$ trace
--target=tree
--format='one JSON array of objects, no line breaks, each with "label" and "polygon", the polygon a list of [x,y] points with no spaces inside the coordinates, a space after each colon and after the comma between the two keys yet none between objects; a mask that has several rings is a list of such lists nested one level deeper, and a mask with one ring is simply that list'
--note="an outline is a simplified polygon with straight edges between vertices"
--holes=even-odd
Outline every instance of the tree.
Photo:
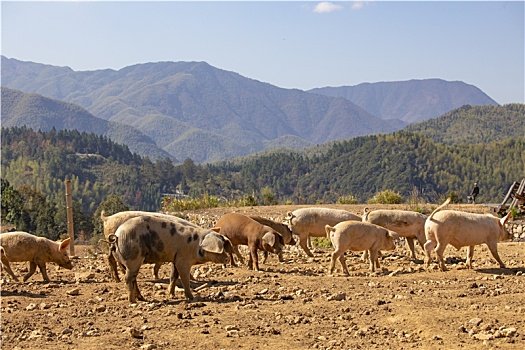
[{"label": "tree", "polygon": [[7,180],[1,179],[1,220],[13,225],[19,230],[25,230],[27,229],[23,219],[24,217],[24,212],[22,198],[18,192],[13,188]]}]

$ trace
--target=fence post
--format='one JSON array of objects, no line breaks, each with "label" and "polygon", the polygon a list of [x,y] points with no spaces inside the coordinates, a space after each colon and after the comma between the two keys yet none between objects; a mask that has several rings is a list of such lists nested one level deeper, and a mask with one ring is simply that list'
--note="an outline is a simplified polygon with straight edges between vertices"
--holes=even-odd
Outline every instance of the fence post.
[{"label": "fence post", "polygon": [[70,179],[65,181],[66,185],[66,198],[67,220],[67,227],[68,233],[70,240],[70,246],[69,244],[70,251],[70,255],[73,256],[75,255],[74,234],[73,216],[72,199],[71,183]]}]

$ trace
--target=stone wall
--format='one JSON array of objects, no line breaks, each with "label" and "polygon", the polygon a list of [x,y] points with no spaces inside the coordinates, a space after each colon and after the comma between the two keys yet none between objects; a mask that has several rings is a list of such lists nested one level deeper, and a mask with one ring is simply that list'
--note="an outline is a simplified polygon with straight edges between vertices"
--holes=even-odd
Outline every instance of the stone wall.
[{"label": "stone wall", "polygon": [[514,238],[513,240],[516,241],[525,241],[525,221],[514,221],[507,224],[507,228],[509,232],[513,234]]}]

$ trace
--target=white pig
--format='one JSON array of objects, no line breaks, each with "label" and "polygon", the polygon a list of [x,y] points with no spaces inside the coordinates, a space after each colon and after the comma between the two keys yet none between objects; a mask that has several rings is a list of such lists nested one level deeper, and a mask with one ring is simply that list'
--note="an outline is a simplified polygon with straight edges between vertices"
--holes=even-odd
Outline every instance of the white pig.
[{"label": "white pig", "polygon": [[68,269],[72,269],[72,264],[66,249],[70,243],[69,237],[63,241],[55,242],[44,237],[38,237],[26,232],[16,231],[18,232],[9,232],[0,234],[0,241],[5,253],[2,257],[2,263],[5,269],[13,278],[16,282],[18,279],[11,269],[9,262],[21,262],[30,261],[30,267],[29,272],[24,276],[23,281],[27,281],[35,272],[38,265],[44,281],[49,282],[50,280],[47,274],[46,267],[46,263],[50,262],[55,263],[61,267]]},{"label": "white pig", "polygon": [[126,267],[125,281],[129,292],[129,301],[134,304],[137,299],[144,301],[144,297],[140,293],[136,279],[142,263],[172,262],[173,264],[170,280],[170,296],[174,294],[176,281],[180,275],[187,299],[194,299],[190,287],[190,270],[193,265],[207,262],[209,261],[222,264],[227,263],[229,253],[233,252],[232,244],[227,238],[211,230],[206,229],[160,217],[140,216],[128,220],[119,226],[115,234],[110,234],[108,240],[112,243],[111,248],[117,260]]},{"label": "white pig", "polygon": [[506,230],[505,225],[510,216],[510,212],[504,217],[500,219],[490,214],[478,214],[452,210],[440,210],[450,202],[450,197],[447,201],[433,211],[426,221],[425,226],[425,233],[427,241],[424,246],[426,256],[425,261],[428,270],[431,258],[431,251],[434,250],[438,258],[441,271],[446,271],[443,255],[445,249],[449,243],[458,250],[462,247],[467,246],[467,255],[466,264],[468,268],[472,268],[472,259],[474,251],[474,246],[484,243],[487,245],[492,255],[499,264],[501,268],[505,267],[497,252],[497,242],[510,239],[513,236]]},{"label": "white pig", "polygon": [[425,237],[424,228],[426,217],[425,215],[413,211],[399,210],[375,210],[371,211],[366,208],[365,207],[362,219],[363,222],[367,222],[381,226],[394,231],[401,237],[405,237],[407,244],[409,247],[413,259],[417,260],[414,247],[414,239],[417,239],[422,248],[426,242]]},{"label": "white pig", "polygon": [[335,267],[336,260],[339,259],[345,274],[349,274],[345,259],[344,253],[348,250],[355,251],[361,251],[366,250],[369,252],[370,266],[371,271],[375,272],[375,267],[379,268],[378,250],[395,250],[394,239],[398,238],[397,233],[379,226],[365,222],[351,221],[344,221],[337,224],[333,227],[326,225],[325,228],[326,234],[330,239],[335,249],[332,254],[329,274],[332,274]]},{"label": "white pig", "polygon": [[292,212],[290,210],[286,215],[285,220],[293,234],[299,235],[299,244],[308,256],[313,257],[313,255],[308,248],[307,243],[309,237],[325,237],[325,225],[335,225],[340,222],[350,220],[362,221],[360,217],[345,210],[326,208],[310,207],[297,209]]}]

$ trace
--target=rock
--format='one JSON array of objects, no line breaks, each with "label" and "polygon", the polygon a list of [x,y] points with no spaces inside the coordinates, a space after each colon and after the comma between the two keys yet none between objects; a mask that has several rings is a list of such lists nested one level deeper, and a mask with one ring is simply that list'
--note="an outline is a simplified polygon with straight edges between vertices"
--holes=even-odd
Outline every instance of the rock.
[{"label": "rock", "polygon": [[501,330],[500,331],[503,337],[510,337],[514,336],[517,332],[517,329],[513,327],[509,328],[505,328]]},{"label": "rock", "polygon": [[66,294],[69,295],[73,296],[80,295],[80,290],[79,288],[76,288],[66,291]]},{"label": "rock", "polygon": [[106,307],[102,305],[100,306],[95,307],[94,311],[99,313],[104,312],[106,311]]},{"label": "rock", "polygon": [[470,320],[469,323],[470,324],[475,325],[473,326],[478,326],[482,323],[482,319],[480,318],[474,318]]},{"label": "rock", "polygon": [[127,333],[132,337],[138,339],[143,339],[143,335],[141,331],[133,327],[129,327],[127,330]]},{"label": "rock", "polygon": [[31,311],[36,309],[37,307],[37,305],[33,303],[31,303],[25,308],[27,311]]},{"label": "rock", "polygon": [[479,340],[492,340],[494,339],[494,335],[493,334],[483,333],[473,334],[472,338]]},{"label": "rock", "polygon": [[339,294],[334,294],[327,297],[328,302],[329,301],[333,301],[333,300],[337,301],[341,301],[346,299],[346,293],[337,293]]},{"label": "rock", "polygon": [[78,284],[79,283],[94,279],[95,278],[95,274],[91,272],[78,272],[76,273],[75,274],[75,280]]}]

